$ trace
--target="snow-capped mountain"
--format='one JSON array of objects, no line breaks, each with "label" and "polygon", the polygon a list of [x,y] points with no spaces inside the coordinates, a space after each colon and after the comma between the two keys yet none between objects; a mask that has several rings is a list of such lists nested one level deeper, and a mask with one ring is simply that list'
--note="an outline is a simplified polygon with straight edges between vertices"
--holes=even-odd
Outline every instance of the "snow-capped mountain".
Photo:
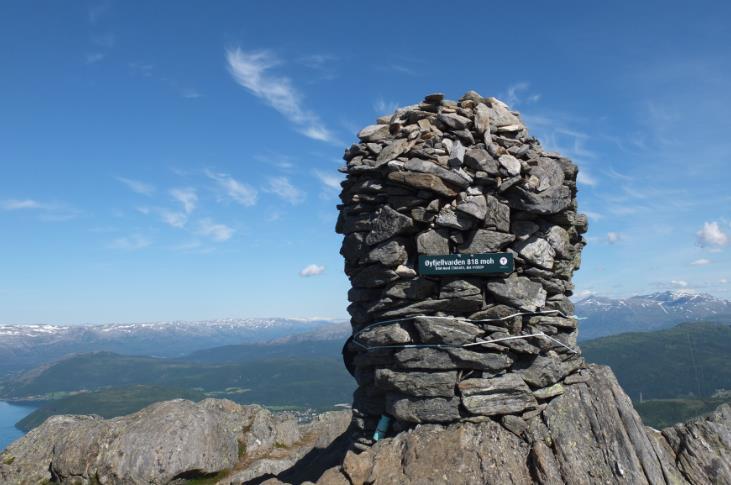
[{"label": "snow-capped mountain", "polygon": [[167,357],[177,357],[202,349],[224,345],[262,342],[289,336],[315,331],[322,327],[332,325],[334,320],[320,319],[249,318],[245,319],[223,319],[200,321],[181,321],[92,325],[0,325],[0,373],[25,369],[49,362],[71,353],[98,351],[109,351],[133,355],[147,355]]},{"label": "snow-capped mountain", "polygon": [[579,331],[579,338],[583,340],[632,331],[648,331],[669,327],[682,322],[704,320],[721,320],[731,323],[731,302],[708,294],[684,290],[675,290],[635,296],[623,299],[615,299],[598,296],[590,296],[576,303],[576,315],[580,318]]}]

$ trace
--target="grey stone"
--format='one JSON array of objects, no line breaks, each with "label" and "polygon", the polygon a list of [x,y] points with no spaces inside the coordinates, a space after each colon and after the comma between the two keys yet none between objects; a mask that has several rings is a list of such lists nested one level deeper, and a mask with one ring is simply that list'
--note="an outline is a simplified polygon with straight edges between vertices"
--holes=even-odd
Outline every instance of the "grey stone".
[{"label": "grey stone", "polygon": [[526,368],[518,370],[525,382],[536,388],[544,388],[552,385],[563,379],[568,373],[563,365],[558,355],[550,351],[548,355],[537,355],[530,364]]},{"label": "grey stone", "polygon": [[417,240],[417,250],[419,254],[430,255],[450,255],[448,239],[444,232],[437,230],[431,229],[418,235]]},{"label": "grey stone", "polygon": [[507,374],[503,376],[486,379],[479,378],[475,379],[467,379],[459,383],[458,387],[462,397],[462,404],[472,414],[489,416],[518,413],[522,411],[537,406],[537,401],[521,377],[515,374]]},{"label": "grey stone", "polygon": [[444,94],[442,93],[434,93],[426,96],[425,95],[424,101],[425,103],[434,104],[439,104],[444,98]]},{"label": "grey stone", "polygon": [[[498,343],[518,353],[537,355],[540,351],[540,348],[531,344],[531,341],[536,339],[536,337],[527,337],[525,338],[504,340]],[[508,332],[502,331],[493,333],[489,336],[488,340],[497,340],[512,337]]]},{"label": "grey stone", "polygon": [[468,350],[463,348],[449,348],[446,351],[459,368],[464,368],[492,372],[498,372],[510,367],[513,361],[509,356],[492,352],[486,353]]},{"label": "grey stone", "polygon": [[406,262],[408,257],[406,249],[402,241],[392,240],[377,246],[368,253],[368,262],[380,263],[386,266],[396,267]]},{"label": "grey stone", "polygon": [[411,232],[414,224],[411,218],[396,211],[388,206],[383,206],[372,223],[371,232],[369,232],[365,240],[367,244],[372,246],[388,239],[396,235]]},{"label": "grey stone", "polygon": [[525,277],[513,276],[500,281],[488,282],[487,287],[488,291],[493,294],[498,301],[503,302],[526,311],[534,311],[545,306],[546,292],[539,283],[536,283]]},{"label": "grey stone", "polygon": [[533,236],[528,239],[519,241],[513,245],[513,248],[524,258],[531,263],[541,268],[549,270],[553,268],[554,263],[555,251],[547,240]]},{"label": "grey stone", "polygon": [[482,291],[480,286],[480,282],[475,280],[457,279],[450,281],[443,281],[439,294],[439,299],[462,298],[471,296],[480,295]]},{"label": "grey stone", "polygon": [[465,199],[457,205],[456,210],[467,214],[482,222],[485,218],[487,213],[487,203],[485,197],[482,195],[473,195],[465,197]]},{"label": "grey stone", "polygon": [[494,252],[499,251],[515,240],[513,235],[494,231],[487,229],[477,229],[472,235],[466,244],[459,247],[459,252],[468,254],[477,253]]},{"label": "grey stone", "polygon": [[531,221],[516,221],[511,224],[511,232],[516,235],[518,240],[525,240],[529,238],[532,234],[536,233],[539,229],[538,225]]},{"label": "grey stone", "polygon": [[484,148],[470,148],[465,153],[464,160],[464,164],[473,170],[486,172],[488,174],[494,176],[498,174],[498,163]]},{"label": "grey stone", "polygon": [[509,232],[510,228],[510,209],[508,205],[502,203],[495,197],[491,195],[486,196],[487,209],[484,223],[486,227],[495,227],[498,231]]},{"label": "grey stone", "polygon": [[536,399],[545,400],[562,394],[566,391],[562,384],[557,383],[553,385],[546,388],[536,390],[532,393]]},{"label": "grey stone", "polygon": [[448,197],[453,197],[457,195],[457,191],[447,186],[441,178],[435,175],[424,173],[409,171],[396,171],[388,173],[388,179],[400,183],[420,189],[426,189]]},{"label": "grey stone", "polygon": [[408,150],[409,144],[408,140],[404,138],[400,138],[394,140],[385,146],[380,152],[376,160],[376,166],[380,166],[395,159]]},{"label": "grey stone", "polygon": [[491,117],[496,127],[502,127],[512,125],[521,124],[520,119],[510,111],[505,103],[495,98],[487,98],[490,105],[491,111],[490,110]]},{"label": "grey stone", "polygon": [[399,278],[399,275],[394,271],[381,265],[376,264],[374,265],[366,266],[361,269],[351,277],[351,283],[354,287],[371,288],[375,288],[383,286],[390,282]]},{"label": "grey stone", "polygon": [[520,174],[521,170],[521,162],[511,155],[506,154],[499,157],[498,162],[499,160],[500,165],[504,167],[512,177]]},{"label": "grey stone", "polygon": [[420,300],[428,297],[434,294],[438,288],[438,284],[434,281],[419,277],[404,281],[398,281],[386,290],[385,296],[394,298],[414,300]]},{"label": "grey stone", "polygon": [[375,384],[379,389],[391,391],[396,391],[406,395],[424,397],[443,397],[450,398],[454,396],[457,379],[457,371],[437,372],[421,372],[417,371],[403,372],[399,372],[388,369],[376,369],[375,374]]},{"label": "grey stone", "polygon": [[570,257],[572,248],[570,242],[570,237],[568,232],[560,226],[555,225],[550,227],[546,234],[546,238],[559,257],[566,258]]},{"label": "grey stone", "polygon": [[445,206],[437,216],[435,221],[436,225],[461,230],[467,230],[474,225],[474,220],[462,212],[458,212],[451,206]]},{"label": "grey stone", "polygon": [[444,343],[454,345],[461,345],[467,343],[474,342],[476,337],[482,336],[484,332],[480,327],[460,319],[452,319],[428,317],[418,317],[413,320],[414,328],[418,335],[420,343]]},{"label": "grey stone", "polygon": [[474,113],[474,122],[475,130],[482,136],[485,132],[490,132],[490,116],[488,107],[484,103],[479,103],[475,106]]},{"label": "grey stone", "polygon": [[516,209],[532,213],[545,215],[557,213],[567,208],[571,203],[571,193],[568,187],[562,185],[558,187],[552,187],[541,193],[535,194],[528,191],[518,186],[513,187],[506,192],[510,207]]},{"label": "grey stone", "polygon": [[459,130],[467,128],[471,123],[470,119],[459,115],[455,113],[442,113],[437,116],[437,120],[447,127],[452,130]]},{"label": "grey stone", "polygon": [[551,158],[539,158],[537,165],[532,166],[529,172],[531,176],[535,176],[539,181],[537,189],[540,193],[552,187],[558,187],[564,183],[564,173],[561,165]]},{"label": "grey stone", "polygon": [[458,420],[460,416],[459,409],[460,400],[455,397],[450,399],[442,398],[419,398],[396,393],[388,393],[386,396],[386,411],[391,415],[398,420],[414,423],[434,423],[449,422]]},{"label": "grey stone", "polygon": [[365,243],[365,239],[366,235],[363,233],[353,232],[345,236],[341,248],[340,253],[347,261],[355,263],[360,259],[366,257],[368,253],[368,247]]},{"label": "grey stone", "polygon": [[395,353],[394,358],[396,364],[399,368],[406,369],[445,370],[457,369],[457,367],[445,350],[432,348],[406,348]]},{"label": "grey stone", "polygon": [[367,346],[375,346],[401,344],[405,344],[411,342],[411,338],[409,332],[397,323],[384,325],[374,327],[358,334],[357,340]]},{"label": "grey stone", "polygon": [[457,172],[440,166],[433,162],[419,159],[417,158],[411,158],[403,165],[406,170],[434,175],[442,179],[446,182],[453,184],[461,188],[465,188],[470,184],[470,180]]},{"label": "grey stone", "polygon": [[451,167],[457,168],[461,167],[463,163],[465,154],[465,148],[459,140],[456,140],[449,151],[450,156],[449,163]]},{"label": "grey stone", "polygon": [[357,135],[362,141],[369,142],[375,142],[380,141],[386,139],[390,137],[389,129],[388,125],[377,124],[375,125],[371,125],[362,129]]}]

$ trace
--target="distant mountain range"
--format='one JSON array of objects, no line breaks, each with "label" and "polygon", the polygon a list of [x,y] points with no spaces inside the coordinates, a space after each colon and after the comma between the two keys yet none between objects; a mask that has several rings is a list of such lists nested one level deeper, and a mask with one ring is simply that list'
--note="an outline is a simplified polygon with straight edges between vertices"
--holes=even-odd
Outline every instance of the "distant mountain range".
[{"label": "distant mountain range", "polygon": [[[286,344],[314,341],[336,341],[342,343],[351,332],[348,322],[324,319],[247,318],[198,321],[179,321],[144,323],[66,326],[56,325],[0,325],[0,376],[25,370],[53,361],[70,354],[105,351],[128,355],[141,355],[158,357],[177,358],[215,347],[265,343]],[[579,339],[585,340],[632,331],[649,331],[668,328],[682,322],[695,321],[731,321],[731,302],[707,294],[684,291],[669,291],[620,299],[591,296],[576,303],[576,315],[580,318]],[[214,356],[209,350],[202,355]]]},{"label": "distant mountain range", "polygon": [[316,334],[320,328],[327,335],[333,325],[333,320],[321,319],[248,318],[244,319],[225,319],[198,321],[180,321],[141,323],[93,325],[0,325],[0,375],[30,368],[56,360],[68,354],[90,352],[107,351],[130,355],[140,355],[164,357],[178,357],[203,349],[226,345],[265,342],[278,339],[289,338],[301,334]]},{"label": "distant mountain range", "polygon": [[579,340],[585,340],[628,332],[649,331],[668,328],[682,322],[701,321],[731,320],[731,302],[708,294],[682,290],[660,292],[621,299],[615,299],[598,296],[590,296],[576,303],[575,314],[580,318],[579,329]]}]

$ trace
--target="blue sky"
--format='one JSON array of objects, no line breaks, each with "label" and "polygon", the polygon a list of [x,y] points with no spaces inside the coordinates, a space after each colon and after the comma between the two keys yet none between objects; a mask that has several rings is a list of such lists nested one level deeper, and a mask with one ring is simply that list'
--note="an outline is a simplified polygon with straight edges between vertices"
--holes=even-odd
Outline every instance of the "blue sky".
[{"label": "blue sky", "polygon": [[725,2],[524,2],[519,8],[494,2],[368,2],[270,2],[97,2],[7,1],[0,7],[0,323],[81,323],[251,316],[345,316],[347,284],[334,228],[341,156],[357,130],[398,106],[418,102],[427,92],[442,91],[455,100],[468,89],[503,99],[521,112],[529,128],[549,149],[564,152],[582,167],[579,203],[590,218],[589,244],[576,277],[577,293],[622,296],[674,288],[693,289],[731,298],[731,190],[731,55],[731,10]]}]

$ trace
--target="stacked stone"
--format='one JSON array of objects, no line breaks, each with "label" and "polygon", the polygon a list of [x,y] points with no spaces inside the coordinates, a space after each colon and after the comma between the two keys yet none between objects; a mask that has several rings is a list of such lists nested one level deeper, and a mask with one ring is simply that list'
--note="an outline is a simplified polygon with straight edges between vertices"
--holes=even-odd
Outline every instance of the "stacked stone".
[{"label": "stacked stone", "polygon": [[[397,429],[421,423],[518,417],[540,412],[546,401],[563,392],[562,383],[584,365],[580,356],[569,349],[576,348],[576,320],[572,318],[572,274],[579,266],[588,220],[576,211],[576,165],[559,154],[544,151],[537,140],[529,135],[517,112],[495,98],[484,98],[471,90],[455,103],[440,94],[427,95],[422,103],[402,108],[358,132],[360,142],[345,150],[346,164],[337,231],[344,235],[341,252],[352,287],[348,294],[353,336],[343,352],[359,386],[354,396],[355,423],[360,430],[371,431],[382,414],[393,416]],[[418,275],[418,255],[473,254],[502,251],[513,253],[516,268],[511,274],[443,276]],[[508,337],[543,333],[553,338],[531,337],[503,340]],[[492,340],[483,344],[465,347],[461,345]]]}]

